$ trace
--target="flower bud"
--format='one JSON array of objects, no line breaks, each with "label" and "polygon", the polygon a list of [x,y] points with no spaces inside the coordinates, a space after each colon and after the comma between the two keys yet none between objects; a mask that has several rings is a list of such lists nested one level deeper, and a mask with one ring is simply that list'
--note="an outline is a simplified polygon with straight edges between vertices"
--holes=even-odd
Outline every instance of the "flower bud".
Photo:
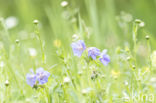
[{"label": "flower bud", "polygon": [[132,65],[132,68],[135,69],[136,69],[135,65]]},{"label": "flower bud", "polygon": [[150,38],[147,34],[145,38],[147,39],[145,40],[147,40],[151,39]]},{"label": "flower bud", "polygon": [[127,57],[127,61],[130,61],[131,57]]},{"label": "flower bud", "polygon": [[19,44],[19,40],[17,38],[15,42],[17,43],[15,44]]},{"label": "flower bud", "polygon": [[38,20],[34,20],[33,22],[34,24],[38,24],[40,22]]},{"label": "flower bud", "polygon": [[7,80],[6,79],[5,84],[6,87],[9,86],[9,81]]},{"label": "flower bud", "polygon": [[136,24],[140,24],[142,21],[140,19],[136,19],[135,22]]}]

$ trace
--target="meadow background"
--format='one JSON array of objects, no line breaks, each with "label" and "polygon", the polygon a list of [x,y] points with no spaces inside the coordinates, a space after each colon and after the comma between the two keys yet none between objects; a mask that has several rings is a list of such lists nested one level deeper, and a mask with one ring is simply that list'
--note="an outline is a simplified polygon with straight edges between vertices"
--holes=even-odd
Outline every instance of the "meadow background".
[{"label": "meadow background", "polygon": [[[68,5],[62,8],[61,4],[62,0],[0,0],[0,102],[5,103],[60,103],[123,103],[122,99],[125,95],[124,93],[126,90],[126,97],[132,97],[132,91],[138,96],[145,94],[152,95],[156,95],[156,74],[155,67],[149,65],[149,59],[156,47],[155,43],[156,37],[156,24],[155,20],[156,16],[156,0],[67,0]],[[83,68],[85,64],[83,60],[73,56],[72,50],[70,45],[73,41],[72,40],[75,33],[84,41],[88,47],[93,46],[98,48],[102,51],[104,49],[108,49],[108,54],[110,55],[111,61],[107,67],[101,65],[98,70],[102,74],[95,80],[88,79],[92,74],[92,69],[88,70],[89,74],[80,76],[79,71],[83,72]],[[47,84],[49,93],[47,95],[44,90],[33,90],[26,82],[26,75],[29,71],[30,68],[37,68],[42,67],[51,73],[51,76]],[[132,39],[134,22],[137,18],[144,22],[144,27],[139,28],[137,38],[137,47],[136,54],[132,53],[132,58],[134,57],[136,60],[129,64],[137,67],[133,70],[133,66],[128,67],[127,61],[127,57],[131,57],[131,55],[124,53],[127,49],[133,52],[134,44],[133,37]],[[63,80],[66,76],[66,68],[70,68],[70,77],[74,81],[77,88],[73,87],[73,84],[69,84],[62,87]],[[17,25],[9,30],[5,25],[5,20],[12,16],[17,18]],[[44,53],[46,56],[46,63],[42,62],[43,57],[41,49],[42,45],[36,36],[35,32],[36,30],[40,32],[40,36],[44,47]],[[134,101],[132,98],[127,103],[151,103],[151,101],[141,100]],[[28,51],[33,48],[38,52],[33,58]],[[131,80],[133,72],[139,77],[139,84],[137,79]],[[39,22],[37,30],[35,27],[34,20],[38,20]],[[147,43],[146,37],[148,34],[150,42]],[[126,81],[130,87],[124,86]],[[85,95],[81,92],[86,88]],[[6,81],[10,85],[6,87]],[[144,71],[149,73],[144,75]],[[90,64],[89,66],[84,68],[90,68]],[[136,89],[132,89],[133,86]]]}]

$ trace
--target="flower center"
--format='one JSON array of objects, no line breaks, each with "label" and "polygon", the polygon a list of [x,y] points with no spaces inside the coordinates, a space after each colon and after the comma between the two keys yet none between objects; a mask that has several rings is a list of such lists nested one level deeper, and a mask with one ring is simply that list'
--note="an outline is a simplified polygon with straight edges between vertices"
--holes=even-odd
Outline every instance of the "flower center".
[{"label": "flower center", "polygon": [[42,73],[40,73],[39,78],[42,80],[44,78],[44,74]]}]

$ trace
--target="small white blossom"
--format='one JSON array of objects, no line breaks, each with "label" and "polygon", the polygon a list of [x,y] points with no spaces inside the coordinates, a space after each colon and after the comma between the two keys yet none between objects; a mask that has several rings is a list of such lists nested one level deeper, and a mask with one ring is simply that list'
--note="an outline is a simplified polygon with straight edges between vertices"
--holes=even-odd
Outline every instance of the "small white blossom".
[{"label": "small white blossom", "polygon": [[142,21],[139,25],[140,27],[144,27],[145,25],[144,21],[143,23]]},{"label": "small white blossom", "polygon": [[37,52],[35,48],[29,48],[29,53],[31,57],[36,57],[37,56]]},{"label": "small white blossom", "polygon": [[68,4],[68,2],[66,1],[62,1],[61,4],[62,7],[66,7]]},{"label": "small white blossom", "polygon": [[93,91],[93,89],[89,87],[89,88],[82,89],[82,91],[81,91],[83,95],[88,94],[92,89]]},{"label": "small white blossom", "polygon": [[127,87],[128,83],[126,80],[124,83]]},{"label": "small white blossom", "polygon": [[73,34],[72,39],[72,41],[77,41],[79,38],[80,37],[76,34]]},{"label": "small white blossom", "polygon": [[65,77],[63,82],[66,83],[70,83],[71,79],[69,77]]},{"label": "small white blossom", "polygon": [[7,18],[6,18],[5,22],[6,28],[10,29],[16,26],[17,26],[18,22],[18,19],[16,17],[12,16],[11,16]]},{"label": "small white blossom", "polygon": [[3,68],[4,66],[4,62],[2,60],[0,63],[0,67]]}]

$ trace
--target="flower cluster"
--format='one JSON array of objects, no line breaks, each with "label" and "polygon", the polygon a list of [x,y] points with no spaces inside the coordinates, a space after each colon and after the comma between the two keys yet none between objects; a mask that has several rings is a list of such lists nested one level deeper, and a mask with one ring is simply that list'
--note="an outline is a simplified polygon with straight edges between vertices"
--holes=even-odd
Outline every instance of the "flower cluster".
[{"label": "flower cluster", "polygon": [[44,71],[44,69],[40,67],[40,69],[39,67],[36,71],[36,75],[32,69],[29,71],[32,73],[28,73],[26,76],[28,86],[29,84],[32,88],[33,87],[38,84],[41,85],[46,83],[47,81],[48,83],[48,79],[50,75],[51,74],[47,71]]},{"label": "flower cluster", "polygon": [[[107,50],[106,49],[101,52],[100,51],[98,48],[94,47],[90,47],[88,48],[87,49],[88,53],[88,57],[90,57],[94,60],[96,60],[98,55],[99,56],[100,56],[99,60],[103,63],[102,64],[106,66],[106,64],[107,66],[110,61],[110,58],[108,54],[107,55]],[[81,57],[82,53],[86,50],[86,48],[85,44],[83,40],[79,40],[77,41],[72,43],[71,46],[75,57],[76,56]]]}]

